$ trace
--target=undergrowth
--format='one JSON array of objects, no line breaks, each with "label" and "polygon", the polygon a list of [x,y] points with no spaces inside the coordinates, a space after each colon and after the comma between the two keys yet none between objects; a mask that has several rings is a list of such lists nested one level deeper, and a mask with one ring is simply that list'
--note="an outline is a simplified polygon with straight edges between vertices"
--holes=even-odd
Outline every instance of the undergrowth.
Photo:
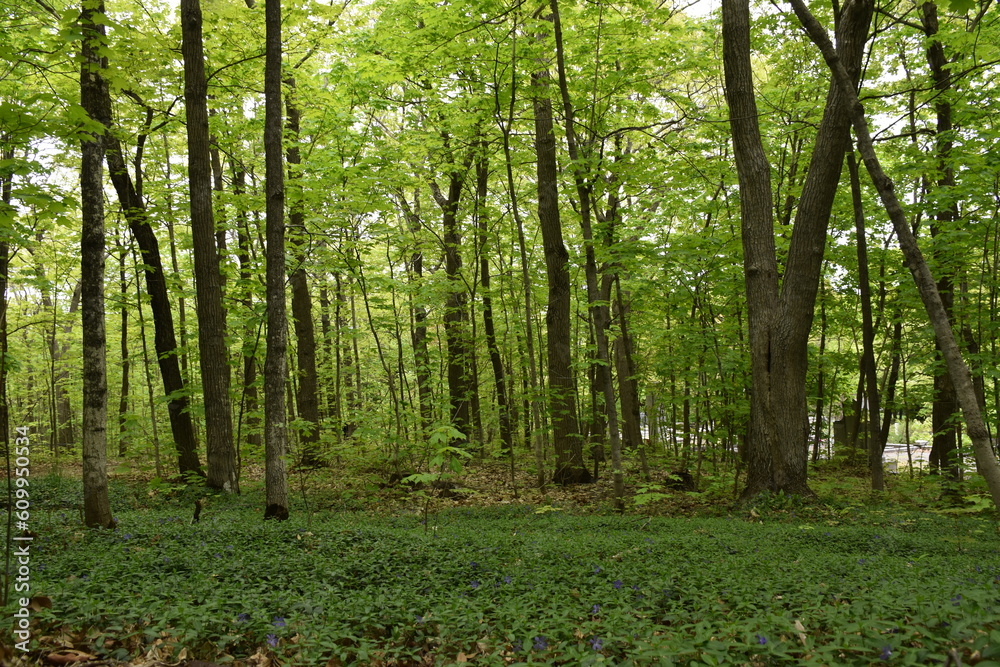
[{"label": "undergrowth", "polygon": [[[97,657],[127,661],[139,656],[192,657],[240,665],[265,655],[279,665],[547,664],[686,665],[794,665],[944,664],[950,650],[966,664],[1000,665],[1000,555],[996,521],[986,517],[870,508],[855,505],[802,507],[773,498],[729,518],[675,518],[568,513],[556,505],[518,505],[441,511],[428,517],[322,512],[309,516],[300,506],[287,523],[263,522],[259,488],[238,497],[213,496],[199,523],[191,526],[190,499],[182,488],[167,497],[125,485],[116,488],[118,527],[113,531],[84,531],[75,510],[79,484],[50,480],[34,485],[32,594],[52,602],[32,613],[33,655],[68,646]],[[10,628],[14,607],[6,607],[4,625]]]}]

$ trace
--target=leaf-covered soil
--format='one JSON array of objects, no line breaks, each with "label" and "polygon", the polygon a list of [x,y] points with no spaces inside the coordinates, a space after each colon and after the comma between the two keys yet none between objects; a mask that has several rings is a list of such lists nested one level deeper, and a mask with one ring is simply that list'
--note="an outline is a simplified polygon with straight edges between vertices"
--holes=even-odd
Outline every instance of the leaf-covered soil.
[{"label": "leaf-covered soil", "polygon": [[[537,492],[522,485],[516,496],[499,463],[466,469],[453,498],[436,498],[436,489],[406,490],[374,472],[347,485],[328,472],[294,475],[295,498],[289,522],[263,522],[260,484],[245,476],[243,495],[209,497],[198,524],[192,524],[193,502],[204,490],[158,481],[119,479],[111,485],[117,530],[91,531],[80,528],[78,478],[32,478],[31,651],[13,652],[5,635],[5,664],[255,665],[393,665],[478,664],[741,665],[1000,664],[1000,537],[995,516],[956,509],[936,512],[895,504],[864,505],[862,494],[839,478],[817,478],[817,486],[832,494],[812,503],[773,497],[750,507],[730,507],[701,493],[667,492],[653,502],[619,516],[608,509],[609,484]],[[4,627],[12,628],[15,605],[3,608]]]}]

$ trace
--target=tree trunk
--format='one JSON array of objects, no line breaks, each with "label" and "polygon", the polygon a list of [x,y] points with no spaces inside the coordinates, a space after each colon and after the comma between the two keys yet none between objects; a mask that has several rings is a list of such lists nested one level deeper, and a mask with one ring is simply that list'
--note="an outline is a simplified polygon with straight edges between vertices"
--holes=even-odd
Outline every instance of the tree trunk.
[{"label": "tree trunk", "polygon": [[433,399],[428,342],[427,309],[421,298],[419,286],[423,278],[423,252],[421,248],[418,233],[421,225],[419,217],[419,200],[415,200],[412,211],[401,194],[400,198],[416,245],[410,257],[410,272],[418,287],[411,299],[411,309],[413,321],[411,333],[411,342],[414,352],[415,375],[417,384],[420,421],[420,432],[417,440],[423,442],[428,437],[433,420]]},{"label": "tree trunk", "polygon": [[[81,286],[83,345],[83,461],[84,523],[90,527],[114,528],[109,502],[106,467],[107,415],[107,393],[106,342],[104,293],[105,247],[103,184],[104,133],[87,136],[82,142],[81,185],[82,230],[81,247]],[[104,64],[98,52],[103,48],[104,26],[95,22],[96,17],[104,14],[103,3],[84,0],[80,20],[82,32],[81,105],[92,120],[107,126],[110,121],[110,110],[101,89],[107,85],[101,74]]]},{"label": "tree trunk", "polygon": [[[950,156],[953,146],[953,131],[952,112],[948,94],[952,87],[951,75],[942,44],[937,37],[939,28],[937,9],[935,2],[924,2],[921,7],[921,23],[928,41],[926,56],[936,91],[934,99],[936,118],[935,135],[938,179],[936,185],[943,193],[952,190],[956,183]],[[929,460],[930,469],[935,472],[943,472],[949,480],[956,481],[960,478],[959,444],[958,430],[959,422],[957,397],[946,366],[941,366],[935,372],[932,411],[932,444]],[[953,201],[936,211],[931,226],[932,238],[952,226],[958,218],[957,202]],[[937,287],[947,314],[951,318],[954,303],[953,278],[949,269],[942,268],[938,276]],[[947,250],[935,243],[931,254],[947,255]],[[946,267],[948,262],[941,262],[942,267]],[[939,348],[937,354],[939,359],[941,354]]]},{"label": "tree trunk", "polygon": [[[8,335],[7,322],[7,291],[9,276],[10,247],[7,239],[0,240],[0,437],[4,443],[9,443],[10,430],[7,388]],[[13,168],[0,170],[0,196],[5,207],[10,207],[12,200]],[[0,158],[8,164],[12,164],[14,156],[13,146],[6,144],[8,137],[0,134],[0,139],[3,143],[0,147]],[[7,600],[9,581],[4,588],[3,599]],[[9,444],[4,446],[9,454]],[[8,471],[11,465],[8,459]]]},{"label": "tree trunk", "polygon": [[602,289],[596,261],[595,242],[592,228],[593,204],[593,193],[579,160],[592,156],[580,155],[576,134],[574,111],[569,92],[564,56],[561,22],[558,7],[558,0],[550,0],[556,49],[558,80],[564,111],[568,150],[578,197],[585,252],[585,271],[589,309],[594,328],[595,341],[597,350],[595,377],[603,398],[612,463],[612,472],[616,510],[624,511],[624,485],[621,454],[621,442],[616,399],[612,374],[612,362],[608,337],[610,314],[607,296]]},{"label": "tree trunk", "polygon": [[511,458],[511,465],[513,471],[513,439],[510,415],[507,382],[507,378],[496,338],[490,279],[489,256],[486,250],[488,237],[488,218],[486,210],[486,200],[488,193],[488,164],[484,156],[477,163],[477,213],[480,238],[480,272],[483,291],[483,317],[486,342],[495,383],[500,435],[503,452]]},{"label": "tree trunk", "polygon": [[855,222],[857,255],[858,261],[858,278],[862,315],[862,348],[861,373],[867,409],[858,411],[859,427],[863,413],[867,415],[868,435],[867,439],[868,453],[868,463],[873,491],[884,491],[884,472],[882,458],[885,444],[881,439],[880,406],[874,345],[875,333],[873,321],[867,247],[866,230],[857,161],[852,151],[847,157],[849,169]]},{"label": "tree trunk", "polygon": [[548,284],[548,307],[546,315],[549,387],[549,405],[556,459],[553,481],[559,484],[587,483],[593,480],[583,460],[583,448],[576,415],[575,392],[575,381],[572,364],[570,281],[567,267],[568,253],[564,244],[558,204],[556,147],[552,115],[552,105],[548,95],[550,75],[543,69],[533,74],[536,92],[532,99],[535,119],[535,146],[537,159],[538,216],[542,234]]},{"label": "tree trunk", "polygon": [[131,361],[129,353],[128,336],[128,309],[127,292],[128,286],[125,265],[127,254],[125,248],[121,246],[119,241],[118,248],[121,305],[120,310],[121,323],[120,340],[121,370],[122,374],[120,396],[118,410],[119,435],[118,442],[118,457],[126,456],[128,443],[128,416],[130,385],[130,369]]},{"label": "tree trunk", "polygon": [[[471,356],[467,312],[467,292],[460,273],[462,264],[460,252],[461,239],[457,216],[467,164],[459,168],[452,163],[447,196],[434,188],[435,197],[443,213],[443,239],[445,255],[445,270],[448,288],[444,314],[444,321],[447,355],[447,374],[452,424],[462,435],[459,444],[468,444],[472,438],[472,422],[470,410],[470,400],[473,388],[469,365]],[[449,141],[445,137],[446,149]]]},{"label": "tree trunk", "polygon": [[849,101],[848,107],[860,151],[868,171],[892,222],[903,254],[936,334],[938,344],[946,361],[966,423],[968,435],[972,441],[978,471],[985,479],[995,506],[1000,510],[1000,466],[993,452],[988,432],[983,419],[970,370],[963,358],[935,281],[908,224],[905,213],[895,193],[895,184],[885,173],[875,152],[864,111],[859,101],[852,81],[825,31],[801,0],[791,0],[793,8],[810,37],[819,47],[837,82]]},{"label": "tree trunk", "polygon": [[[752,383],[750,421],[746,445],[747,481],[742,495],[745,500],[765,491],[810,494],[807,479],[809,433],[806,396],[808,345],[823,258],[829,216],[849,139],[849,120],[846,115],[847,97],[832,80],[796,216],[780,291],[775,247],[770,168],[759,133],[751,63],[749,7],[745,0],[723,0],[723,46],[726,87],[740,189]],[[858,0],[844,4],[838,31],[839,46],[852,73],[858,72],[872,9],[869,0]]]},{"label": "tree trunk", "polygon": [[288,450],[285,387],[288,379],[287,360],[287,327],[284,283],[285,279],[284,171],[282,143],[282,109],[281,90],[282,80],[281,7],[280,0],[265,0],[266,49],[265,81],[266,251],[267,348],[264,369],[265,427],[265,519],[285,520],[289,517],[287,476],[284,458]]},{"label": "tree trunk", "polygon": [[[115,189],[124,215],[140,252],[154,326],[154,346],[162,379],[165,395],[169,397],[167,404],[171,430],[176,449],[179,474],[203,474],[197,452],[197,442],[189,409],[190,405],[188,390],[182,376],[170,302],[157,239],[149,223],[145,206],[128,172],[121,144],[112,131],[106,135],[107,145],[106,159],[111,180]],[[107,104],[111,107],[110,95],[106,88],[102,92],[107,95]]]},{"label": "tree trunk", "polygon": [[[258,389],[256,382],[258,369],[257,356],[260,329],[254,311],[252,277],[256,268],[251,258],[250,237],[248,226],[248,219],[244,208],[240,206],[237,216],[237,259],[239,263],[239,288],[241,292],[239,298],[244,310],[246,321],[242,335],[242,345],[243,367],[242,384],[243,390],[241,411],[247,428],[246,443],[253,445],[261,445],[259,413]],[[244,195],[246,172],[233,161],[233,193],[238,197]]]},{"label": "tree trunk", "polygon": [[[517,82],[517,68],[511,68],[510,100],[506,118],[502,118],[498,99],[496,110],[502,135],[507,186],[511,204],[511,212],[517,234],[522,284],[524,309],[524,336],[528,368],[525,391],[525,432],[526,440],[530,441],[535,460],[536,470],[536,487],[543,488],[546,482],[542,426],[542,413],[537,366],[534,343],[534,322],[531,272],[528,263],[523,221],[521,217],[514,177],[510,141],[515,109]],[[517,42],[512,42],[515,49]]]},{"label": "tree trunk", "polygon": [[[295,188],[290,206],[288,232],[295,263],[290,275],[290,283],[292,294],[292,314],[296,339],[296,358],[298,373],[296,400],[299,421],[304,424],[299,436],[302,466],[317,467],[323,464],[319,450],[320,444],[318,384],[316,365],[316,345],[312,309],[312,303],[305,266],[308,247],[305,226],[305,211],[300,188]],[[287,80],[290,93],[286,101],[288,139],[287,160],[289,167],[289,185],[295,187],[299,176],[298,171],[301,161],[298,143],[300,128],[300,111],[291,96],[295,89],[295,81],[290,76]]]},{"label": "tree trunk", "polygon": [[208,474],[206,483],[209,487],[232,492],[239,492],[238,472],[233,441],[232,418],[229,392],[230,372],[226,342],[226,315],[223,307],[220,262],[216,241],[212,199],[210,144],[207,104],[207,82],[205,73],[200,0],[180,0],[184,70],[190,211],[197,303],[200,361],[205,409]]}]

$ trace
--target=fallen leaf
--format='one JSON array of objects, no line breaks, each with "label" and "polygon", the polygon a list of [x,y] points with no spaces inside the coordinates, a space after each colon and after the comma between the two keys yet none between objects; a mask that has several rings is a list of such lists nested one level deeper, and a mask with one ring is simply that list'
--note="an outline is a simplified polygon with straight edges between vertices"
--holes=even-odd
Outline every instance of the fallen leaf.
[{"label": "fallen leaf", "polygon": [[798,634],[799,639],[803,646],[807,645],[806,644],[807,640],[805,633],[805,629],[803,625],[800,620],[796,619],[794,622],[794,626]]},{"label": "fallen leaf", "polygon": [[34,611],[40,611],[42,608],[51,609],[53,606],[51,599],[46,596],[35,596],[31,598],[28,607]]},{"label": "fallen leaf", "polygon": [[52,652],[45,656],[45,661],[54,664],[61,665],[98,660],[95,656],[75,650],[68,649]]}]

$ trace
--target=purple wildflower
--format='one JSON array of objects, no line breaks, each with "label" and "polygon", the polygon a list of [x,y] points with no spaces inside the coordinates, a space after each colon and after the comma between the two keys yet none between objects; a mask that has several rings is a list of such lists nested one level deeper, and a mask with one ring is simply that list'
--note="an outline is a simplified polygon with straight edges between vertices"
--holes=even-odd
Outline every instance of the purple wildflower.
[{"label": "purple wildflower", "polygon": [[623,582],[620,580],[616,580],[613,582],[613,586],[617,591],[617,589],[621,589],[623,586]]},{"label": "purple wildflower", "polygon": [[544,636],[539,635],[533,638],[533,648],[540,651],[548,649],[548,643]]},{"label": "purple wildflower", "polygon": [[277,647],[278,641],[278,637],[274,634],[268,634],[266,638],[268,645],[272,647]]},{"label": "purple wildflower", "polygon": [[887,645],[882,648],[880,655],[880,659],[883,661],[889,661],[892,655],[893,651],[891,646]]},{"label": "purple wildflower", "polygon": [[603,640],[598,637],[593,637],[590,641],[591,646],[594,651],[601,651],[603,647]]},{"label": "purple wildflower", "polygon": [[767,643],[767,638],[763,635],[762,635],[758,633],[754,636],[756,636],[756,640],[759,645],[766,645]]}]

